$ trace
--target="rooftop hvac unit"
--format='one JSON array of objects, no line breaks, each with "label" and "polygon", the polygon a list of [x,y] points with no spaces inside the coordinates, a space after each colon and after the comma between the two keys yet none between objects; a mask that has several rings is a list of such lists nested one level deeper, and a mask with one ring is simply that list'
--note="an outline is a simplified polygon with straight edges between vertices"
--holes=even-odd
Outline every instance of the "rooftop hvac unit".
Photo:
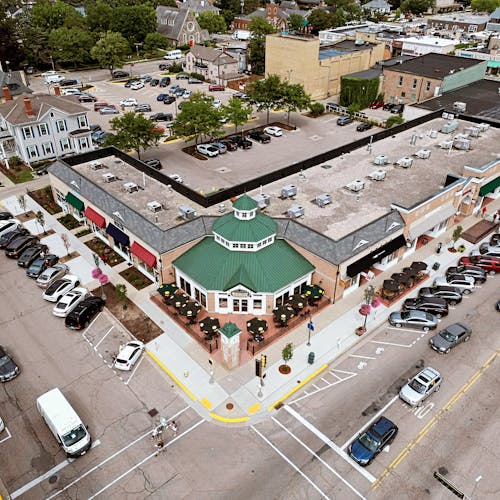
[{"label": "rooftop hvac unit", "polygon": [[286,216],[292,218],[297,218],[304,215],[305,214],[305,210],[302,206],[298,205],[294,205],[288,209],[286,213]]},{"label": "rooftop hvac unit", "polygon": [[423,149],[418,151],[417,150],[416,156],[421,159],[426,159],[430,158],[431,154],[431,151],[427,149]]},{"label": "rooftop hvac unit", "polygon": [[369,174],[369,177],[373,180],[377,181],[381,181],[385,179],[386,175],[386,171],[379,169]]},{"label": "rooftop hvac unit", "polygon": [[98,161],[91,161],[89,165],[89,168],[93,170],[103,169],[104,165]]},{"label": "rooftop hvac unit", "polygon": [[162,205],[158,202],[156,201],[152,201],[147,203],[147,207],[151,212],[155,213],[161,210],[162,209]]},{"label": "rooftop hvac unit", "polygon": [[439,143],[439,147],[442,149],[451,149],[453,145],[453,141],[451,140],[447,140]]},{"label": "rooftop hvac unit", "polygon": [[105,182],[112,182],[116,180],[116,176],[114,174],[110,173],[106,173],[102,175],[102,176]]},{"label": "rooftop hvac unit", "polygon": [[322,208],[332,202],[332,198],[330,194],[324,193],[315,198],[315,202],[318,206]]},{"label": "rooftop hvac unit", "polygon": [[189,220],[193,219],[198,216],[197,212],[192,208],[188,206],[182,204],[179,208],[178,215],[184,219],[185,220]]},{"label": "rooftop hvac unit", "polygon": [[270,206],[270,201],[271,197],[264,193],[262,193],[252,197],[252,199],[256,201],[260,209],[264,209],[269,206]]},{"label": "rooftop hvac unit", "polygon": [[411,167],[413,163],[413,159],[409,157],[403,157],[396,162],[396,164],[400,166],[400,167],[407,168]]},{"label": "rooftop hvac unit", "polygon": [[430,138],[434,138],[433,139],[438,137],[438,131],[436,130],[431,130],[430,134]]},{"label": "rooftop hvac unit", "polygon": [[453,110],[461,113],[465,112],[467,107],[466,103],[457,101],[453,103]]},{"label": "rooftop hvac unit", "polygon": [[139,190],[138,185],[132,182],[128,182],[123,185],[124,190],[129,193],[132,193]]},{"label": "rooftop hvac unit", "polygon": [[443,112],[441,117],[447,120],[454,120],[455,116],[453,113]]},{"label": "rooftop hvac unit", "polygon": [[451,133],[458,129],[459,123],[458,121],[450,121],[443,125],[441,129],[441,132],[447,134]]},{"label": "rooftop hvac unit", "polygon": [[480,132],[484,132],[489,129],[490,125],[486,123],[481,123],[476,126],[482,131]]},{"label": "rooftop hvac unit", "polygon": [[283,199],[290,198],[296,196],[297,192],[297,187],[292,184],[288,184],[290,185],[283,186],[281,190],[281,198]]},{"label": "rooftop hvac unit", "polygon": [[463,137],[456,137],[453,142],[453,146],[455,149],[464,150],[466,151],[470,149],[471,144],[471,140],[467,138]]},{"label": "rooftop hvac unit", "polygon": [[464,130],[464,134],[465,134],[471,137],[479,137],[481,132],[481,129],[478,127],[471,126],[473,127],[465,127]]},{"label": "rooftop hvac unit", "polygon": [[362,190],[363,189],[365,184],[363,180],[355,180],[348,184],[347,185],[346,187],[350,190],[354,192],[358,192]]},{"label": "rooftop hvac unit", "polygon": [[383,165],[387,164],[389,160],[387,155],[380,155],[376,157],[375,158],[373,162],[376,165]]}]

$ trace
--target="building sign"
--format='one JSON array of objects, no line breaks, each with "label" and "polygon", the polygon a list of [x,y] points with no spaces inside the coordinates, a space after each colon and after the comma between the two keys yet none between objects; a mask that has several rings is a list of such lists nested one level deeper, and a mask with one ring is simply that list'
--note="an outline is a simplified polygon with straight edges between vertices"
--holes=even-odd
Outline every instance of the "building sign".
[{"label": "building sign", "polygon": [[250,293],[247,291],[239,289],[240,290],[235,290],[230,293],[231,296],[237,298],[245,298],[250,296]]}]

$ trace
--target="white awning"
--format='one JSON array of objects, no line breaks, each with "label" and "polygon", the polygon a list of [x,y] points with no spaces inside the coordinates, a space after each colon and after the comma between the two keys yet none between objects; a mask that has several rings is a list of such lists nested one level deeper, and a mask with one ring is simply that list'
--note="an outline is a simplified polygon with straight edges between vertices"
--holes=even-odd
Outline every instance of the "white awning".
[{"label": "white awning", "polygon": [[422,219],[420,219],[411,225],[409,229],[409,239],[412,240],[416,239],[418,237],[455,214],[456,209],[451,202],[438,209],[432,212]]}]

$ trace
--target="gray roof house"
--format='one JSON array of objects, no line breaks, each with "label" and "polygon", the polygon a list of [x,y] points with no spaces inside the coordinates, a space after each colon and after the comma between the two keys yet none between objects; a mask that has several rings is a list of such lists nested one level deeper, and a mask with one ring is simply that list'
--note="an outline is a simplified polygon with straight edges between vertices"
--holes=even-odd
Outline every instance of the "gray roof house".
[{"label": "gray roof house", "polygon": [[210,2],[207,0],[184,0],[179,6],[179,10],[190,10],[194,12],[196,16],[203,12],[212,12],[216,14],[220,14],[220,9],[216,7]]},{"label": "gray roof house", "polygon": [[157,22],[157,31],[164,36],[174,45],[184,45],[191,42],[196,43],[200,43],[209,39],[209,34],[207,30],[202,30],[196,20],[195,13],[189,9],[179,9],[162,6],[158,6],[156,10]]},{"label": "gray roof house", "polygon": [[491,31],[500,32],[500,8],[499,6],[496,10],[491,13],[490,17],[490,21],[488,22],[486,26],[486,30]]},{"label": "gray roof house", "polygon": [[371,14],[380,13],[390,13],[391,9],[391,5],[387,2],[384,0],[371,0],[371,1],[361,6],[364,9],[370,10]]},{"label": "gray roof house", "polygon": [[215,49],[198,45],[194,45],[186,55],[186,60],[185,67],[186,71],[202,74],[206,80],[217,83],[226,84],[228,79],[234,78],[238,73],[239,62],[238,58],[220,49]]},{"label": "gray roof house", "polygon": [[3,96],[7,100],[9,100],[9,95],[13,97],[18,96],[24,93],[32,93],[32,91],[26,84],[24,72],[20,71],[14,71],[4,72],[0,70],[0,88],[4,89],[6,87],[8,90],[8,95],[5,94],[5,89],[3,92]]}]

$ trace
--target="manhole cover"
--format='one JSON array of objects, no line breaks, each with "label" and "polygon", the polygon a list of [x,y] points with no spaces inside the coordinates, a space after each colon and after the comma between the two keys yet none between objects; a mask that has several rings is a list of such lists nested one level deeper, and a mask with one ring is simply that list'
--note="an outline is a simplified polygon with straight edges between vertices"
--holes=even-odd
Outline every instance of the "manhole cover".
[{"label": "manhole cover", "polygon": [[152,417],[154,417],[158,415],[158,411],[154,408],[149,411],[148,410],[148,414]]},{"label": "manhole cover", "polygon": [[57,482],[58,478],[58,476],[56,475],[52,475],[49,479],[49,484],[53,484]]},{"label": "manhole cover", "polygon": [[226,405],[226,409],[229,411],[233,410],[234,406],[234,404],[232,403],[227,403]]},{"label": "manhole cover", "polygon": [[232,170],[226,167],[221,167],[217,169],[215,169],[216,172],[221,173],[227,173],[232,171]]}]

